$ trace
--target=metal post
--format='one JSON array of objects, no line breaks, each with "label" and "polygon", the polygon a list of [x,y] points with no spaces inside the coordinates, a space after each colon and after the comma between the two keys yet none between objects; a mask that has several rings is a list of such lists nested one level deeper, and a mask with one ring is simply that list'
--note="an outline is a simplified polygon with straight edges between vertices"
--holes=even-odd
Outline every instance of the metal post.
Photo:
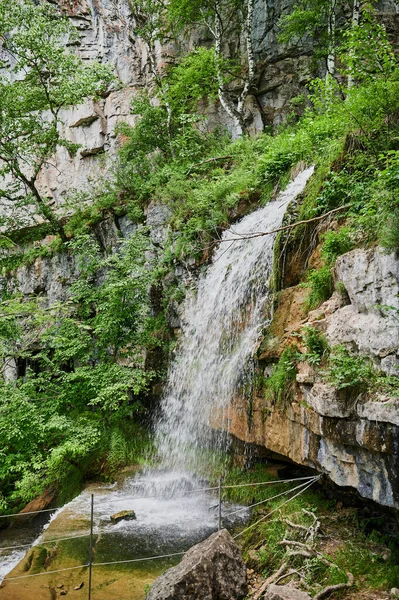
[{"label": "metal post", "polygon": [[95,495],[91,494],[91,505],[90,528],[90,537],[89,560],[89,565],[88,588],[88,600],[91,600],[91,595],[92,575],[92,571],[93,549],[93,534],[94,500],[94,496]]},{"label": "metal post", "polygon": [[220,531],[222,527],[222,482],[221,478],[219,478],[218,497],[218,530]]}]

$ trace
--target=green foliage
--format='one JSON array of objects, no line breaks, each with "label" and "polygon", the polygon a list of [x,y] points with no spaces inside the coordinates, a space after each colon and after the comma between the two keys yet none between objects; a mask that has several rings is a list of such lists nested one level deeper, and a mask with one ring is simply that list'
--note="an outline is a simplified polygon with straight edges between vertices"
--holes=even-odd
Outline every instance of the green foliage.
[{"label": "green foliage", "polygon": [[331,295],[333,291],[333,280],[331,270],[329,266],[325,266],[318,269],[311,270],[308,274],[307,279],[307,283],[310,289],[307,301],[307,305],[308,309],[313,309],[319,306],[323,302],[327,300]]},{"label": "green foliage", "polygon": [[349,349],[342,345],[338,345],[331,349],[329,364],[329,370],[327,375],[330,382],[339,389],[343,389],[350,388],[362,392],[366,391],[374,381],[376,374],[369,360],[363,356],[355,354]]},{"label": "green foliage", "polygon": [[394,73],[396,68],[396,61],[393,49],[388,37],[385,27],[376,17],[375,10],[371,3],[366,4],[362,7],[361,26],[349,28],[344,35],[345,40],[342,49],[342,59],[349,73],[354,73],[357,81],[361,83],[371,82],[374,86],[376,79],[380,78],[386,82]]},{"label": "green foliage", "polygon": [[309,363],[318,365],[325,358],[329,355],[330,347],[324,335],[316,328],[308,326],[301,329],[301,336],[302,340],[306,346],[305,358]]},{"label": "green foliage", "polygon": [[336,231],[330,230],[325,234],[321,253],[322,258],[328,266],[333,266],[338,256],[339,256],[353,249],[354,245],[353,237],[352,237],[350,229],[347,227],[343,227]]},{"label": "green foliage", "polygon": [[281,406],[290,401],[292,394],[292,387],[296,377],[296,368],[297,364],[300,359],[300,354],[295,347],[287,347],[282,353],[278,362],[273,368],[273,370],[270,376],[265,382],[265,390],[266,398]]},{"label": "green foliage", "polygon": [[[0,3],[0,36],[2,40],[2,66],[6,67],[0,77],[0,155],[1,161],[0,176],[12,176],[12,183],[0,191],[0,196],[20,208],[33,204],[41,216],[50,223],[54,232],[62,231],[56,216],[36,186],[36,180],[42,167],[60,144],[72,152],[77,150],[68,141],[60,136],[61,109],[81,103],[85,97],[97,95],[114,80],[108,68],[97,63],[85,64],[73,53],[66,49],[65,40],[72,44],[78,33],[54,7],[47,3],[37,4],[30,0],[11,4],[3,0]],[[30,211],[18,211],[18,224],[20,227],[22,215],[30,216]],[[6,223],[10,229],[17,223],[7,218]]]},{"label": "green foliage", "polygon": [[3,383],[1,391],[0,429],[4,432],[0,454],[4,458],[0,476],[0,489],[5,502],[13,506],[28,501],[52,484],[66,485],[69,479],[78,485],[84,473],[96,469],[98,455],[105,454],[107,464],[121,465],[137,458],[143,443],[130,436],[135,432],[124,423],[137,421],[143,411],[143,399],[155,374],[145,363],[145,351],[149,352],[161,343],[157,334],[163,323],[150,314],[149,290],[156,277],[148,254],[149,240],[143,228],[120,244],[118,250],[104,256],[92,236],[85,234],[69,242],[69,249],[80,267],[80,278],[71,286],[70,297],[66,302],[49,306],[45,298],[33,297],[29,300],[17,295],[6,298],[0,304],[0,355],[6,365],[18,360],[19,379],[11,384]]}]

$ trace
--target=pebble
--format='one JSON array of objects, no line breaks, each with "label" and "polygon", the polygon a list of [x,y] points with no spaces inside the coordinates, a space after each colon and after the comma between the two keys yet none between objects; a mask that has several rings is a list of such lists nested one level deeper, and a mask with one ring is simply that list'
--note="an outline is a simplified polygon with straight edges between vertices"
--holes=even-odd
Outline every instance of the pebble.
[{"label": "pebble", "polygon": [[74,587],[74,590],[79,590],[84,586],[84,582],[83,582],[78,585]]}]

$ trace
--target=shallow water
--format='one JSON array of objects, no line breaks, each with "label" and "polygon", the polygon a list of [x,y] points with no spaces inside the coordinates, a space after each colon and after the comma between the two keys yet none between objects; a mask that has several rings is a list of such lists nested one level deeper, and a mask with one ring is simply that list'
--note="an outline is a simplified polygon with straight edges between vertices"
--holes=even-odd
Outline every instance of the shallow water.
[{"label": "shallow water", "polygon": [[[146,474],[127,477],[120,486],[90,486],[53,516],[43,532],[34,540],[34,544],[50,548],[49,540],[60,540],[57,544],[58,560],[62,559],[63,564],[87,565],[89,553],[89,533],[91,502],[91,495],[94,495],[94,564],[141,559],[158,556],[164,558],[125,563],[111,568],[129,569],[129,576],[139,578],[152,573],[153,577],[180,560],[181,555],[168,558],[169,554],[182,553],[218,529],[218,513],[217,490],[210,490],[207,483],[187,474],[153,471]],[[27,535],[33,540],[37,531],[25,528],[20,530],[10,530],[2,533],[2,546],[28,542]],[[238,509],[239,513],[225,520],[224,525],[231,529],[245,522],[250,514],[247,508],[225,504],[222,508],[222,515]],[[22,560],[27,551],[23,550],[0,557],[3,576]],[[136,520],[123,520],[116,524],[111,523],[110,516],[123,510],[135,510]],[[49,570],[60,567],[55,564],[49,566]]]}]

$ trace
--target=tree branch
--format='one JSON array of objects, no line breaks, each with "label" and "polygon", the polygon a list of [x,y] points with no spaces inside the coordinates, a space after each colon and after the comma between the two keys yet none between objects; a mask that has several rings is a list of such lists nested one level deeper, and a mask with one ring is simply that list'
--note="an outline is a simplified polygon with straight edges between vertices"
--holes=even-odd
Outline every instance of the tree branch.
[{"label": "tree branch", "polygon": [[259,237],[269,235],[294,228],[301,225],[313,222],[319,221],[331,215],[344,210],[350,208],[349,204],[337,208],[330,211],[320,216],[305,220],[299,221],[289,225],[283,226],[279,228],[265,232],[261,232],[247,235],[240,235],[240,237],[234,238],[229,238],[217,240],[214,241],[213,244],[217,244],[226,242],[230,242],[239,241],[245,239],[250,239]]}]

